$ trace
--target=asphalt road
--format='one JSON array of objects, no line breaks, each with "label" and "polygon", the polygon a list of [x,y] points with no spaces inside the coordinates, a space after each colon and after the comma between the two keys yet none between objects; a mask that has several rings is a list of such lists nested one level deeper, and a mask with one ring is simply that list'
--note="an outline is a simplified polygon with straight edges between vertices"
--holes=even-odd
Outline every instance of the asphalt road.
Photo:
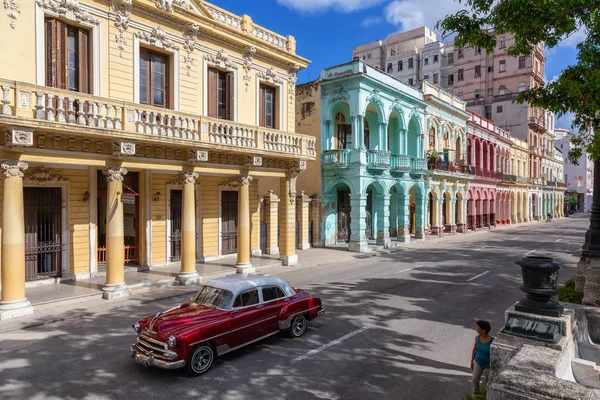
[{"label": "asphalt road", "polygon": [[[311,323],[309,331],[300,340],[276,336],[224,356],[202,377],[190,378],[183,372],[144,368],[129,358],[129,348],[136,337],[130,326],[137,318],[165,309],[190,297],[188,289],[179,288],[163,289],[160,294],[181,292],[179,297],[143,303],[134,299],[124,301],[116,308],[100,312],[91,312],[83,317],[0,334],[0,398],[13,399],[382,399],[459,399],[469,391],[470,374],[469,359],[478,318],[489,320],[495,333],[504,322],[504,311],[524,294],[519,291],[520,269],[513,261],[526,254],[551,255],[572,266],[561,271],[560,282],[573,275],[588,221],[584,218],[569,218],[551,223],[538,223],[474,234],[457,236],[443,242],[429,242],[401,252],[322,267],[286,270],[277,274],[291,283],[323,298],[328,313]],[[71,313],[76,314],[85,306],[73,304]]]}]

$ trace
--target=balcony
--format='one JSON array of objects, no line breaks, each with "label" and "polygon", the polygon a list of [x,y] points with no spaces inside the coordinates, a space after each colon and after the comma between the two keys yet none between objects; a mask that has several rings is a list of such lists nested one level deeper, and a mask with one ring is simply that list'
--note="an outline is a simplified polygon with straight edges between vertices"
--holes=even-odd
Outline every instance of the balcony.
[{"label": "balcony", "polygon": [[546,186],[552,187],[556,187],[565,188],[568,186],[567,183],[547,180],[546,182]]},{"label": "balcony", "polygon": [[529,127],[533,129],[541,132],[545,132],[546,128],[546,125],[545,120],[543,117],[539,117],[531,116],[533,117],[529,117]]},{"label": "balcony", "polygon": [[475,175],[475,168],[471,166],[465,164],[461,162],[443,161],[428,161],[427,166],[429,170],[448,171],[447,172],[464,174]]},{"label": "balcony", "polygon": [[539,71],[535,70],[533,72],[534,78],[537,82],[541,84],[545,84],[545,78],[543,74]]},{"label": "balcony", "polygon": [[411,158],[410,165],[411,169],[411,173],[415,174],[416,175],[423,175],[428,172],[427,171],[427,159],[423,158]]},{"label": "balcony", "polygon": [[507,183],[513,183],[517,182],[517,176],[508,174],[501,174],[501,178],[502,182]]},{"label": "balcony", "polygon": [[335,150],[330,150],[324,151],[322,157],[322,161],[323,165],[331,165],[339,167],[347,167],[349,163],[351,149],[337,149]]},{"label": "balcony", "polygon": [[385,170],[390,168],[390,153],[386,151],[373,150],[369,150],[367,154],[367,168],[374,170]]},{"label": "balcony", "polygon": [[316,159],[315,137],[271,129],[166,109],[127,102],[20,82],[0,80],[3,95],[0,122],[6,124],[23,125],[26,119],[28,127],[68,131],[74,135],[93,136],[118,139],[125,137],[146,142],[169,143],[198,147],[213,148],[259,154],[268,154],[293,158]]},{"label": "balcony", "polygon": [[518,183],[527,184],[531,184],[532,181],[531,178],[527,177],[517,176],[516,178],[516,182]]},{"label": "balcony", "polygon": [[410,156],[406,155],[391,155],[391,168],[392,172],[409,172],[411,167],[411,160]]},{"label": "balcony", "polygon": [[539,156],[543,156],[543,151],[541,146],[532,146],[534,145],[530,146],[530,153],[532,153],[535,155]]}]

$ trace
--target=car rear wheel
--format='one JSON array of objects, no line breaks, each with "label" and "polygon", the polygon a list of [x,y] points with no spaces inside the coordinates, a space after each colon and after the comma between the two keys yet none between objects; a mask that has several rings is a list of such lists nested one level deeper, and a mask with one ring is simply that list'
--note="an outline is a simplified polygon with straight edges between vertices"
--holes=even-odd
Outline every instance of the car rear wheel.
[{"label": "car rear wheel", "polygon": [[298,315],[292,319],[289,330],[289,333],[292,338],[297,338],[302,336],[305,332],[307,328],[308,322],[304,315]]},{"label": "car rear wheel", "polygon": [[188,360],[187,367],[188,372],[192,375],[199,375],[203,374],[208,371],[211,367],[215,358],[215,353],[213,348],[210,344],[206,343],[198,344],[191,353]]}]

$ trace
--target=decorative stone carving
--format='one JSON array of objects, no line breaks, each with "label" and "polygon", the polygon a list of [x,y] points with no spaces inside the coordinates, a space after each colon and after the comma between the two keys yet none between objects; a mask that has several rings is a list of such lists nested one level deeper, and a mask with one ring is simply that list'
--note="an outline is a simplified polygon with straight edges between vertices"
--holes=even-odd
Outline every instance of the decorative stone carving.
[{"label": "decorative stone carving", "polygon": [[23,151],[24,147],[28,147],[33,146],[33,130],[24,128],[11,128],[5,132],[5,145],[8,151],[16,151],[20,152]]},{"label": "decorative stone carving", "polygon": [[128,156],[134,156],[136,153],[136,144],[133,142],[128,142],[122,141],[124,142],[113,142],[112,157],[116,159],[122,159]]},{"label": "decorative stone carving", "polygon": [[282,79],[278,77],[276,72],[274,68],[270,66],[265,72],[261,71],[258,72],[258,77],[264,81],[267,82],[275,84],[280,84],[284,81]]},{"label": "decorative stone carving", "polygon": [[188,159],[188,163],[194,165],[200,162],[207,162],[208,160],[208,151],[204,150],[191,150],[189,153]]},{"label": "decorative stone carving", "polygon": [[28,164],[25,162],[13,160],[6,160],[1,163],[1,168],[2,166],[4,176],[7,178],[18,177],[23,178],[24,174],[23,171],[28,170]]},{"label": "decorative stone carving", "polygon": [[66,180],[62,177],[58,175],[62,171],[47,168],[43,166],[29,169],[24,173],[24,178],[26,182],[34,182],[37,184],[41,184],[55,182],[65,182]]},{"label": "decorative stone carving", "polygon": [[300,68],[301,67],[297,64],[290,64],[288,67],[288,77],[289,85],[288,89],[289,99],[290,104],[294,104],[295,100],[295,88],[297,80],[297,74]]},{"label": "decorative stone carving", "polygon": [[164,49],[180,49],[172,40],[168,39],[166,34],[162,27],[158,26],[159,27],[153,28],[151,32],[136,32],[135,36],[144,41],[154,46],[163,48]]},{"label": "decorative stone carving", "polygon": [[222,188],[237,188],[240,186],[248,186],[253,179],[253,177],[249,175],[241,175],[239,176],[235,176],[229,177],[224,179],[219,186]]},{"label": "decorative stone carving", "polygon": [[162,158],[162,147],[157,147],[155,150],[155,157],[158,158]]},{"label": "decorative stone carving", "polygon": [[243,78],[246,89],[248,91],[251,79],[250,72],[253,66],[253,60],[256,53],[256,48],[253,46],[249,46],[243,49],[242,55],[244,63],[243,68],[245,72]]},{"label": "decorative stone carving", "polygon": [[205,59],[208,63],[218,67],[227,68],[225,69],[234,70],[238,68],[232,60],[231,60],[229,56],[223,48],[222,50],[218,51],[216,55],[208,54],[210,55],[205,55]]},{"label": "decorative stone carving", "polygon": [[150,157],[151,155],[151,148],[152,150],[151,146],[146,146],[145,149],[145,157]]},{"label": "decorative stone carving", "polygon": [[16,21],[18,16],[21,12],[21,11],[16,1],[17,0],[4,0],[4,8],[8,10],[7,15],[11,20],[10,24],[11,28],[15,29],[16,27]]},{"label": "decorative stone carving", "polygon": [[242,22],[240,18],[236,17],[217,9],[213,7],[208,3],[204,1],[203,5],[211,14],[214,19],[220,22],[230,26],[240,30]]},{"label": "decorative stone carving", "polygon": [[261,156],[253,156],[253,166],[262,166],[263,160]]},{"label": "decorative stone carving", "polygon": [[253,179],[253,177],[249,175],[241,175],[239,178],[239,182],[240,186],[248,186]]},{"label": "decorative stone carving", "polygon": [[347,100],[350,98],[348,94],[343,88],[344,87],[338,87],[337,89],[332,92],[329,96],[329,102],[330,104],[343,100]]},{"label": "decorative stone carving", "polygon": [[297,163],[295,160],[289,170],[290,186],[290,193],[289,191],[290,199],[290,203],[293,204],[295,203],[295,199],[297,194],[296,189],[296,180],[300,173],[306,170],[306,160],[299,160]]},{"label": "decorative stone carving", "polygon": [[19,91],[19,107],[24,108],[30,108],[30,101],[31,93],[29,92]]},{"label": "decorative stone carving", "polygon": [[89,140],[85,139],[84,139],[82,143],[82,149],[84,152],[88,152],[89,150]]},{"label": "decorative stone carving", "polygon": [[171,159],[172,154],[172,150],[171,148],[167,148],[166,151],[166,157],[167,159]]},{"label": "decorative stone carving", "polygon": [[45,146],[45,135],[38,135],[37,140],[38,138],[38,147],[40,148],[44,148]]},{"label": "decorative stone carving", "polygon": [[199,32],[199,25],[192,23],[188,23],[183,27],[184,49],[186,50],[187,54],[184,60],[186,65],[188,77],[191,73],[191,71],[193,64],[193,59],[192,54],[195,48],[196,40],[198,36]]},{"label": "decorative stone carving", "polygon": [[72,137],[68,139],[68,147],[69,151],[74,151],[75,149],[75,145],[76,139],[73,137]]},{"label": "decorative stone carving", "polygon": [[183,8],[188,9],[190,8],[189,0],[156,0],[156,7],[162,10],[167,12],[172,13],[174,12],[173,8],[173,4],[177,5]]},{"label": "decorative stone carving", "polygon": [[128,172],[126,168],[117,166],[115,167],[105,167],[102,173],[106,176],[107,182],[116,181],[121,181],[121,183],[124,179],[124,174],[125,176]]},{"label": "decorative stone carving", "polygon": [[378,89],[374,89],[370,96],[368,97],[367,98],[367,104],[371,103],[376,104],[382,107],[383,107],[383,101],[379,93],[380,93]]},{"label": "decorative stone carving", "polygon": [[167,185],[179,186],[184,184],[186,183],[190,183],[195,184],[197,179],[199,175],[198,173],[191,171],[186,171],[182,172],[177,174],[178,175],[173,175],[171,179],[167,182]]},{"label": "decorative stone carving", "polygon": [[103,149],[103,143],[102,141],[98,141],[97,143],[96,141],[96,152],[98,153],[102,153]]},{"label": "decorative stone carving", "polygon": [[86,11],[82,10],[79,0],[36,0],[36,3],[41,7],[57,14],[61,17],[79,22],[86,22],[97,25],[101,22],[98,19],[93,17]]},{"label": "decorative stone carving", "polygon": [[129,26],[133,4],[132,6],[133,0],[112,0],[112,8],[116,15],[114,24],[119,30],[119,34],[115,36],[115,41],[120,51],[120,57],[123,57],[124,46],[128,43],[123,33]]}]

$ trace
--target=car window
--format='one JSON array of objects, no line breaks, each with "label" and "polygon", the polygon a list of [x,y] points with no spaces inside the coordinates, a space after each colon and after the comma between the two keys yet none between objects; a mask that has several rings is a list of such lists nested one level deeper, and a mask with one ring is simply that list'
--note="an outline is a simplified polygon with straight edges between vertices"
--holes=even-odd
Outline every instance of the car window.
[{"label": "car window", "polygon": [[262,289],[263,301],[265,302],[285,297],[285,295],[282,290],[278,287],[267,287],[269,288],[264,288]]},{"label": "car window", "polygon": [[258,290],[253,290],[246,292],[242,293],[236,297],[233,307],[244,307],[254,305],[259,303],[258,292]]}]

